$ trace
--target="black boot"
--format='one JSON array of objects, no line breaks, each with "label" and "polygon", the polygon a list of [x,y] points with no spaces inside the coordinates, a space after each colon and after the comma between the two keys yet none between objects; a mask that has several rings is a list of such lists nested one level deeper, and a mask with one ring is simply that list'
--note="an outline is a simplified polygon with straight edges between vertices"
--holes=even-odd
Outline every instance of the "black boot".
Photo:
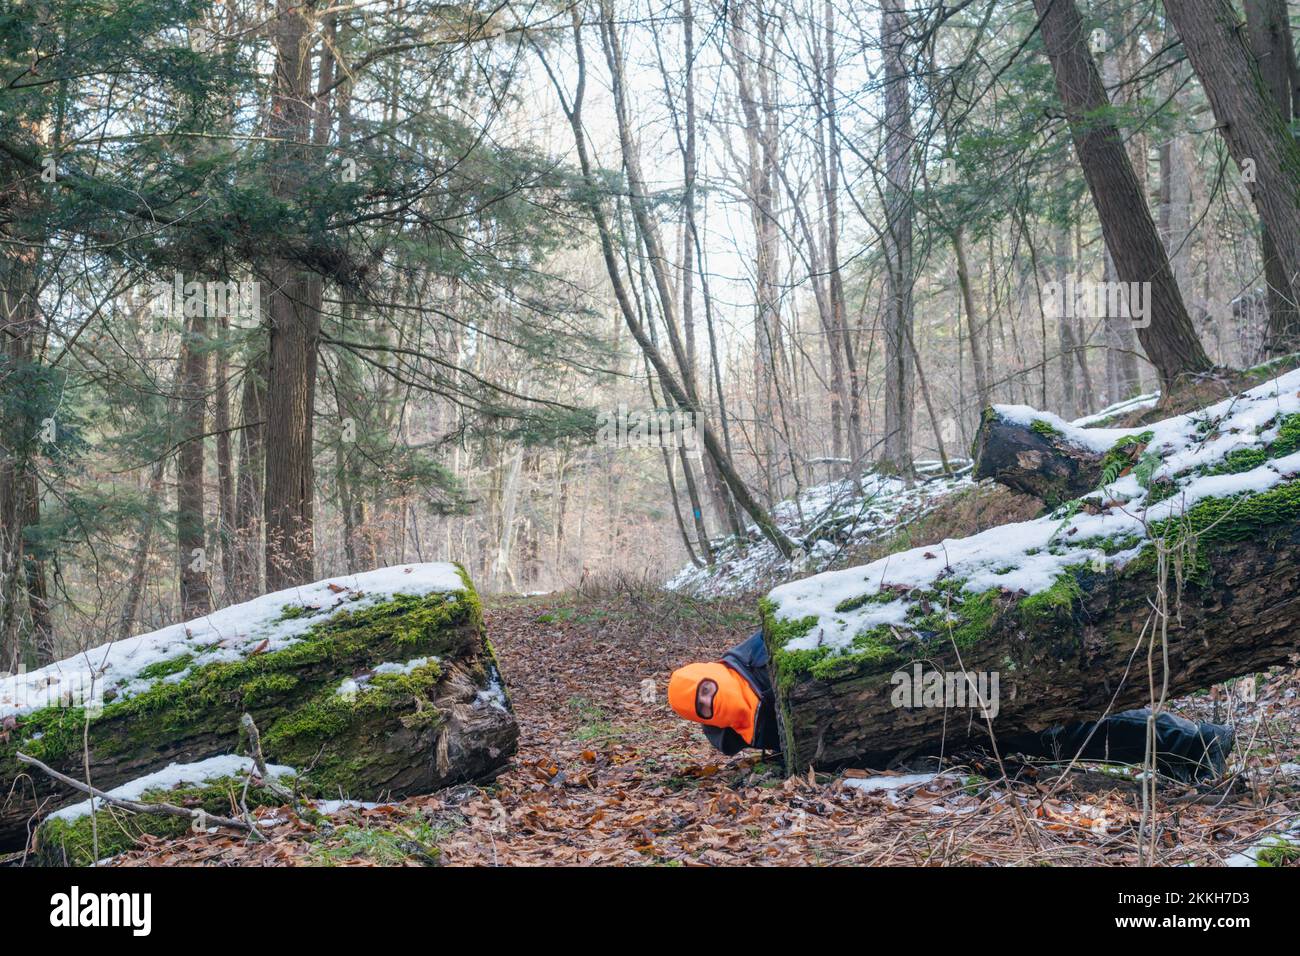
[{"label": "black boot", "polygon": [[[1141,765],[1145,759],[1148,709],[1124,711],[1102,720],[1077,723],[1039,733],[1016,736],[1002,742],[1005,751],[1063,761],[1074,759]],[[1206,722],[1198,724],[1167,712],[1156,717],[1156,766],[1159,773],[1183,782],[1196,782],[1218,777],[1224,773],[1235,740],[1231,728]]]}]

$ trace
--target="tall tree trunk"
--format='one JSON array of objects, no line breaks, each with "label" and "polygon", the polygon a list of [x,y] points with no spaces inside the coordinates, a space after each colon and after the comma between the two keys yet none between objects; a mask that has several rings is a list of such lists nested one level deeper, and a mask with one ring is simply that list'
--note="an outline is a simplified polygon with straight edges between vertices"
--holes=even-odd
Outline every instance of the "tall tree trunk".
[{"label": "tall tree trunk", "polygon": [[240,403],[240,429],[238,437],[239,466],[236,486],[233,561],[233,597],[237,600],[247,600],[261,592],[260,553],[262,537],[262,514],[265,471],[265,433],[267,358],[265,351],[251,357],[245,370]]},{"label": "tall tree trunk", "polygon": [[1109,119],[1110,103],[1088,45],[1081,18],[1073,0],[1034,0],[1044,44],[1053,69],[1057,91],[1067,113],[1075,148],[1102,225],[1104,238],[1120,281],[1127,283],[1150,283],[1150,325],[1137,331],[1139,338],[1167,393],[1182,375],[1209,370],[1212,366],[1193,328],[1143,193],[1116,126]]},{"label": "tall tree trunk", "polygon": [[124,601],[119,618],[117,640],[124,640],[134,634],[134,626],[139,616],[147,575],[148,560],[157,518],[157,504],[161,497],[166,458],[161,456],[151,467],[148,489],[148,506],[140,524]]},{"label": "tall tree trunk", "polygon": [[[778,366],[781,347],[778,229],[776,214],[778,132],[770,89],[772,83],[767,14],[759,5],[732,4],[729,10],[732,65],[736,75],[745,147],[745,192],[754,234],[755,327],[754,344],[754,426],[758,441],[759,462],[769,505],[777,496],[777,434]],[[756,51],[750,51],[750,38],[756,39]],[[752,23],[745,12],[753,12]]]},{"label": "tall tree trunk", "polygon": [[1270,254],[1277,259],[1270,282],[1286,289],[1290,303],[1300,300],[1295,291],[1300,287],[1300,145],[1290,132],[1291,111],[1280,110],[1275,81],[1281,84],[1287,50],[1282,47],[1285,9],[1279,21],[1276,4],[1266,11],[1252,10],[1262,41],[1279,44],[1264,68],[1251,51],[1234,6],[1227,0],[1179,0],[1165,3],[1167,15],[1175,27],[1214,112],[1218,127],[1235,162],[1247,175],[1247,184],[1271,245]]},{"label": "tall tree trunk", "polygon": [[[1300,79],[1297,75],[1295,50],[1292,40],[1287,6],[1284,0],[1246,0],[1244,5],[1251,49],[1259,65],[1261,75],[1284,119],[1300,116],[1300,102],[1293,101],[1294,91]],[[1269,351],[1286,353],[1300,347],[1300,313],[1296,296],[1300,291],[1300,283],[1288,276],[1285,266],[1277,251],[1271,232],[1266,224],[1261,227],[1261,250],[1268,289],[1268,320],[1265,348]]]},{"label": "tall tree trunk", "polygon": [[959,225],[951,234],[951,240],[956,260],[957,278],[963,305],[963,310],[966,314],[970,347],[976,385],[977,400],[981,411],[990,405],[990,392],[980,338],[981,330],[972,288],[964,242],[962,229]]},{"label": "tall tree trunk", "polygon": [[[46,569],[46,561],[39,549],[28,546],[24,550],[24,561],[28,610],[32,634],[32,650],[36,666],[43,666],[57,659],[53,621],[49,596]],[[40,522],[40,493],[36,473],[29,472],[26,478],[27,483],[25,527],[36,528]]]},{"label": "tall tree trunk", "polygon": [[0,255],[0,673],[38,664],[35,646],[22,640],[23,628],[21,598],[28,585],[25,528],[39,521],[39,505],[29,499],[36,493],[35,460],[39,450],[42,409],[36,408],[32,376],[37,373],[36,354],[41,328],[36,292],[38,256],[36,246],[26,232],[24,219],[34,213],[37,202],[27,189],[17,184],[9,189],[0,223],[0,236],[6,240]]},{"label": "tall tree trunk", "polygon": [[521,445],[514,453],[507,466],[502,486],[500,524],[490,578],[491,587],[499,592],[507,585],[514,587],[515,577],[511,568],[511,555],[514,538],[515,517],[519,493],[520,475],[523,459],[523,449]]},{"label": "tall tree trunk", "polygon": [[[1075,370],[1077,343],[1074,333],[1073,320],[1063,311],[1058,317],[1059,363],[1062,385],[1062,404],[1061,413],[1064,417],[1073,418],[1081,412],[1077,392]],[[1053,228],[1054,244],[1052,278],[1060,288],[1065,288],[1065,279],[1069,272],[1071,248],[1068,228],[1056,224]]]},{"label": "tall tree trunk", "polygon": [[[314,534],[313,418],[320,328],[321,284],[296,262],[281,259],[274,265],[270,298],[270,345],[266,423],[264,511],[267,589],[274,591],[313,579]],[[312,136],[311,41],[302,8],[288,0],[277,0],[277,17],[272,24],[275,52],[275,73],[270,126],[278,142],[277,174],[272,187],[277,198],[292,203],[298,198],[310,161],[308,145]]]},{"label": "tall tree trunk", "polygon": [[208,379],[207,322],[201,306],[193,316],[183,318],[178,397],[181,429],[177,459],[177,510],[176,523],[181,619],[189,620],[209,613],[212,609],[206,540],[204,469],[205,462],[206,398]]},{"label": "tall tree trunk", "polygon": [[881,41],[884,64],[884,108],[886,168],[885,200],[886,220],[885,252],[887,273],[885,315],[886,368],[885,375],[885,435],[880,463],[885,470],[905,476],[912,474],[912,441],[914,398],[914,367],[910,346],[913,322],[913,283],[912,238],[914,209],[912,199],[913,138],[908,74],[903,49],[907,33],[907,18],[902,0],[881,0]]},{"label": "tall tree trunk", "polygon": [[216,353],[216,387],[214,411],[214,429],[216,433],[216,456],[218,499],[217,520],[225,603],[231,603],[235,585],[234,532],[236,525],[235,480],[231,438],[232,427],[229,388],[228,316],[221,317],[222,341]]}]

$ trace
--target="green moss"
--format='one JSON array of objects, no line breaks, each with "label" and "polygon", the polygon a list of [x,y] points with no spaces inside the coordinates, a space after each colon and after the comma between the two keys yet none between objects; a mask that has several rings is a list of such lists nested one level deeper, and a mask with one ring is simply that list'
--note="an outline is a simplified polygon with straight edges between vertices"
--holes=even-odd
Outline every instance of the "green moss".
[{"label": "green moss", "polygon": [[831,680],[852,676],[865,664],[876,664],[898,653],[898,648],[892,639],[892,633],[888,627],[872,628],[854,638],[851,651],[837,651],[824,647],[788,651],[781,648],[773,656],[777,687],[784,696],[800,679]]},{"label": "green moss", "polygon": [[[190,821],[186,818],[156,814],[138,814],[112,807],[103,807],[95,812],[94,824],[89,813],[72,820],[49,818],[41,823],[37,837],[38,860],[48,865],[69,864],[75,866],[89,866],[102,859],[134,848],[141,837],[146,835],[163,838],[180,836],[190,828]],[[226,777],[201,784],[184,785],[174,789],[148,791],[138,799],[146,803],[162,802],[224,816],[239,816],[244,784],[243,778]],[[267,787],[249,786],[246,805],[251,809],[260,806],[279,806],[285,801]],[[98,828],[98,858],[96,854],[96,842],[93,827]]]},{"label": "green moss", "polygon": [[441,852],[435,843],[444,839],[455,829],[455,825],[443,824],[437,827],[427,822],[419,822],[390,830],[377,827],[364,827],[348,824],[333,830],[328,843],[315,847],[312,853],[312,862],[328,866],[351,859],[368,858],[383,866],[395,866],[415,862],[426,864],[437,864]]},{"label": "green moss", "polygon": [[275,754],[277,759],[293,765],[306,765],[319,750],[323,740],[345,737],[359,725],[369,713],[410,708],[413,712],[404,716],[417,718],[416,722],[428,725],[442,721],[441,713],[428,703],[443,673],[438,664],[432,661],[405,674],[376,674],[353,696],[341,696],[335,688],[327,688],[297,710],[276,720],[262,737],[267,752]]},{"label": "green moss", "polygon": [[1283,837],[1278,836],[1273,838],[1268,844],[1259,848],[1256,852],[1255,857],[1256,865],[1260,867],[1287,867],[1300,865],[1300,846]]},{"label": "green moss", "polygon": [[1300,517],[1300,482],[1291,481],[1263,492],[1205,499],[1196,503],[1184,513],[1152,525],[1153,536],[1175,540],[1182,536],[1193,535],[1202,543],[1229,542],[1250,539],[1267,539],[1276,534],[1291,531]]},{"label": "green moss", "polygon": [[1252,470],[1271,458],[1269,452],[1264,449],[1254,448],[1238,448],[1228,453],[1218,464],[1205,469],[1204,474],[1209,475],[1237,474]]},{"label": "green moss", "polygon": [[1049,587],[1022,600],[1019,605],[1020,621],[1027,627],[1040,627],[1072,615],[1075,603],[1082,597],[1082,590],[1077,575],[1083,569],[1079,567],[1065,568]]},{"label": "green moss", "polygon": [[290,604],[283,607],[277,620],[283,621],[294,620],[309,616],[317,612],[320,608],[310,607],[303,605],[294,605]]},{"label": "green moss", "polygon": [[1300,413],[1285,416],[1279,426],[1279,433],[1277,437],[1269,446],[1270,458],[1280,458],[1300,451]]},{"label": "green moss", "polygon": [[883,591],[872,594],[865,594],[845,600],[836,605],[835,612],[844,613],[859,609],[872,603],[885,604],[898,600],[899,596],[891,591]]},{"label": "green moss", "polygon": [[992,589],[977,593],[964,590],[964,581],[951,580],[940,584],[909,611],[908,624],[910,629],[922,635],[949,638],[961,649],[969,648],[987,636],[996,615],[998,592]]},{"label": "green moss", "polygon": [[1045,420],[1035,419],[1030,423],[1030,429],[1034,432],[1044,437],[1051,438],[1060,436],[1061,432],[1054,426]]},{"label": "green moss", "polygon": [[138,674],[139,678],[147,680],[159,679],[185,670],[194,661],[193,654],[183,654],[176,657],[149,665],[141,669]]},{"label": "green moss", "polygon": [[245,683],[240,688],[245,707],[254,707],[286,697],[299,685],[299,679],[291,674],[274,673],[260,675]]},{"label": "green moss", "polygon": [[776,603],[765,597],[759,600],[760,614],[766,639],[769,649],[781,649],[792,640],[807,634],[817,625],[819,618],[811,615],[796,621],[785,619],[778,616],[778,609]]}]

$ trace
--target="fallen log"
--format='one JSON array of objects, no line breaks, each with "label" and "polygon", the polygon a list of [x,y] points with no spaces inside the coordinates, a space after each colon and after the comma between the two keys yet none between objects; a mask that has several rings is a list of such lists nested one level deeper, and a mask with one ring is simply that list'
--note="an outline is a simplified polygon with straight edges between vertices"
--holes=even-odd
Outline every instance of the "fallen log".
[{"label": "fallen log", "polygon": [[79,800],[79,795],[23,765],[15,756],[21,752],[81,781],[106,791],[168,767],[231,754],[239,743],[242,714],[249,713],[259,728],[266,759],[294,770],[296,785],[306,792],[370,800],[424,793],[458,782],[492,779],[516,750],[518,729],[483,626],[479,601],[465,573],[454,565],[435,562],[348,575],[267,595],[190,622],[96,648],[37,671],[0,679],[0,849],[23,845],[34,819]]},{"label": "fallen log", "polygon": [[[1076,447],[1095,452],[1097,481],[1085,495],[1040,518],[900,553],[865,566],[826,573],[780,586],[763,601],[764,634],[771,656],[784,751],[790,772],[857,764],[880,765],[910,754],[933,753],[1089,718],[1149,703],[1148,658],[1154,634],[1155,686],[1162,684],[1161,627],[1167,627],[1169,695],[1178,695],[1285,662],[1300,649],[1300,374],[1295,371],[1218,405],[1137,429],[1099,429],[1084,437],[1068,433],[1032,447],[1048,461],[1057,453],[1072,462],[1050,470],[1052,488],[1061,488],[1060,475],[1075,475]],[[1024,466],[1008,462],[1002,472],[1010,486],[1029,491]],[[1034,419],[1019,410],[996,421]]]},{"label": "fallen log", "polygon": [[1123,469],[1134,464],[1145,446],[1137,439],[1112,450],[1115,441],[1106,439],[1112,430],[1085,429],[1076,427],[1049,413],[1043,413],[1026,406],[992,406],[984,412],[971,450],[974,460],[973,477],[978,480],[992,479],[1016,491],[1033,495],[1052,507],[1073,499],[1094,488],[1101,482],[1105,468],[1112,465]]}]

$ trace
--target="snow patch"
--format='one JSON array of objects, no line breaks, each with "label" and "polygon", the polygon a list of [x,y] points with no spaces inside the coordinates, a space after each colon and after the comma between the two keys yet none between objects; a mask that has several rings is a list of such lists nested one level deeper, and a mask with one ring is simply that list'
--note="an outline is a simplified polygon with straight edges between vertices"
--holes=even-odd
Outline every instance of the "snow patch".
[{"label": "snow patch", "polygon": [[684,566],[663,586],[667,589],[705,598],[751,592],[798,574],[826,569],[844,554],[891,535],[901,525],[928,514],[948,496],[974,486],[968,476],[940,477],[918,483],[909,488],[897,478],[874,474],[863,475],[859,488],[849,479],[805,488],[798,496],[775,505],[771,514],[777,526],[794,540],[806,542],[806,553],[788,561],[751,524],[746,542],[730,540],[715,548],[715,564],[711,567]]},{"label": "snow patch", "polygon": [[435,656],[426,656],[413,659],[402,664],[390,662],[385,662],[377,665],[368,673],[344,679],[336,689],[336,695],[349,700],[354,699],[362,688],[368,685],[373,677],[380,674],[396,674],[403,675],[412,673],[416,669],[432,662],[437,663],[440,659]]},{"label": "snow patch", "polygon": [[[241,660],[265,641],[264,653],[279,651],[295,643],[313,626],[344,606],[361,609],[404,595],[414,596],[463,590],[465,585],[456,566],[445,561],[397,566],[368,572],[338,576],[264,595],[248,602],[221,609],[203,617],[90,649],[76,656],[30,672],[0,678],[0,717],[19,716],[54,705],[76,706],[113,691],[119,700],[144,692],[161,680],[178,682],[194,668],[211,663]],[[188,656],[192,659],[185,668],[164,678],[140,678],[145,668]]]},{"label": "snow patch", "polygon": [[864,777],[843,777],[843,782],[845,786],[865,792],[895,791],[899,789],[929,783],[942,775],[938,773],[919,773],[915,774],[891,775],[879,775]]},{"label": "snow patch", "polygon": [[1087,565],[1096,571],[1122,567],[1140,553],[1150,525],[1183,513],[1201,500],[1265,492],[1300,474],[1300,452],[1265,462],[1240,474],[1207,474],[1236,450],[1262,449],[1277,438],[1282,418],[1300,412],[1300,369],[1204,409],[1140,427],[1120,429],[1084,429],[1026,406],[997,406],[1002,415],[1023,424],[1044,420],[1067,440],[1102,455],[1124,437],[1151,434],[1145,451],[1162,459],[1150,481],[1167,480],[1176,483],[1175,494],[1148,506],[1149,483],[1143,487],[1132,472],[1093,492],[1095,507],[992,528],[982,533],[897,553],[862,566],[826,572],[779,586],[769,594],[779,620],[797,624],[813,618],[812,628],[785,644],[787,650],[826,648],[837,653],[851,650],[854,638],[882,625],[900,625],[918,604],[911,591],[929,591],[945,581],[958,582],[966,595],[996,590],[1029,596],[1050,588],[1067,568]]},{"label": "snow patch", "polygon": [[[251,758],[233,755],[221,755],[190,763],[172,763],[163,769],[140,777],[105,792],[113,797],[126,800],[137,800],[150,791],[167,791],[183,785],[200,784],[227,777],[236,777],[254,772],[254,764]],[[48,815],[47,819],[75,820],[90,814],[93,800],[96,810],[103,804],[101,798],[95,797],[60,809]],[[273,764],[266,766],[270,777],[274,779],[297,774],[293,767]]]},{"label": "snow patch", "polygon": [[496,708],[508,712],[507,700],[504,688],[497,674],[494,672],[490,678],[487,687],[479,690],[476,695],[475,703]]}]

